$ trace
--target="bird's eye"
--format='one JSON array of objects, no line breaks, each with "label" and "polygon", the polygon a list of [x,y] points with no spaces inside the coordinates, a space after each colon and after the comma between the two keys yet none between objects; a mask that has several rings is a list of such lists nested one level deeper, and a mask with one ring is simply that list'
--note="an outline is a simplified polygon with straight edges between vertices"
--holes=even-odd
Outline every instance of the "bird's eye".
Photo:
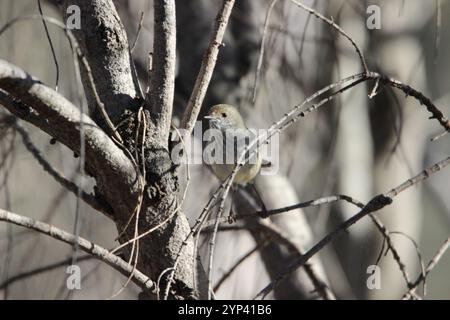
[{"label": "bird's eye", "polygon": [[225,118],[227,117],[227,114],[226,113],[222,113],[221,116]]}]

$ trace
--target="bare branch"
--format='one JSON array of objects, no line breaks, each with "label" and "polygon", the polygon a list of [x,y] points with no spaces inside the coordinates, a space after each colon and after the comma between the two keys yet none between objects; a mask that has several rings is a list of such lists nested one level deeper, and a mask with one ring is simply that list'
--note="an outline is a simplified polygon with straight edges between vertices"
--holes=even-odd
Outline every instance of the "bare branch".
[{"label": "bare branch", "polygon": [[415,98],[421,105],[425,105],[427,111],[431,113],[430,119],[436,119],[440,124],[447,132],[450,131],[450,122],[440,109],[427,97],[423,93],[408,85],[403,83],[398,80],[379,74],[375,72],[369,72],[368,77],[370,79],[378,80],[383,84],[391,86],[396,88],[404,92],[406,96],[411,96]]},{"label": "bare branch", "polygon": [[307,6],[302,3],[295,0],[290,0],[292,3],[301,8],[312,14],[318,18],[322,20],[328,24],[336,30],[343,36],[348,39],[355,49],[358,55],[362,65],[365,74],[367,74],[369,71],[368,67],[363,54],[361,50],[357,44],[352,37],[347,34],[343,29],[332,20],[327,18],[313,9]]},{"label": "bare branch", "polygon": [[138,27],[136,33],[135,39],[130,49],[130,51],[132,54],[136,46],[139,39],[140,34],[142,29],[144,18],[144,12],[141,12],[141,15]]},{"label": "bare branch", "polygon": [[[256,242],[259,243],[269,237],[273,241],[265,247],[260,249],[260,256],[271,279],[277,277],[280,272],[284,270],[285,266],[293,260],[301,256],[305,251],[305,247],[310,247],[312,239],[310,235],[310,230],[300,210],[297,210],[298,215],[285,216],[275,220],[263,219],[254,216],[245,218],[245,223]],[[303,270],[297,270],[287,278],[274,294],[274,298],[279,299],[287,299],[293,297],[303,299],[312,299],[321,298],[326,300],[335,299],[335,296],[328,286],[326,276],[323,274],[320,260],[310,261],[304,266]],[[281,181],[274,176],[270,177],[275,179],[259,180],[257,186],[264,187],[270,182],[279,186],[285,196],[282,201],[276,199],[280,199],[279,195],[272,192],[263,192],[270,189],[262,188],[262,192],[261,196],[266,205],[286,203],[294,198],[280,182],[288,180],[281,179]],[[234,195],[233,199],[238,212],[242,213],[247,212],[254,212],[260,207],[246,189],[240,189]],[[298,237],[296,232],[300,232],[303,237]]]},{"label": "bare branch", "polygon": [[[274,224],[269,221],[263,220],[265,221],[258,221],[257,223],[259,227],[261,227],[263,232],[266,232],[273,236],[275,240],[286,246],[290,251],[294,252],[295,257],[301,257],[304,253],[304,249],[294,242],[286,235]],[[326,282],[324,282],[323,277],[319,276],[316,269],[310,261],[304,265],[304,269],[307,275],[311,281],[313,285],[315,290],[323,300],[335,300],[336,298],[334,294],[328,286]]]},{"label": "bare branch", "polygon": [[123,152],[95,122],[85,114],[81,114],[78,108],[53,90],[47,87],[29,75],[19,68],[4,61],[0,60],[0,89],[7,91],[11,96],[8,100],[4,93],[0,95],[9,101],[3,105],[13,114],[35,125],[74,151],[79,154],[80,150],[79,128],[81,119],[84,125],[84,129],[86,148],[86,163],[89,170],[95,177],[100,188],[115,184],[115,188],[109,188],[110,200],[123,198],[123,190],[133,190],[135,183],[136,174],[133,165]]},{"label": "bare branch", "polygon": [[141,288],[146,291],[154,291],[154,284],[152,280],[119,257],[111,253],[106,249],[81,237],[76,237],[76,236],[58,228],[48,224],[23,216],[4,210],[0,209],[0,221],[5,221],[30,229],[34,230],[71,245],[77,244],[79,248],[111,266],[125,276],[132,276],[132,280]]},{"label": "bare branch", "polygon": [[163,146],[167,146],[169,137],[171,122],[174,94],[176,55],[176,29],[175,0],[160,0],[154,2],[154,32],[153,57],[150,92],[148,97],[151,109],[155,118],[156,131],[158,135],[158,140]]},{"label": "bare branch", "polygon": [[268,28],[269,27],[269,23],[270,17],[274,7],[278,0],[272,0],[266,13],[264,24],[264,28],[260,47],[260,53],[258,59],[257,67],[255,75],[253,88],[252,99],[253,104],[255,103],[257,90],[259,85],[259,81],[261,72],[265,49],[265,46],[264,46]]},{"label": "bare branch", "polygon": [[255,299],[259,298],[263,298],[287,275],[303,265],[313,256],[338,236],[342,232],[367,215],[379,210],[393,202],[393,198],[401,192],[412,186],[417,184],[426,179],[432,174],[440,170],[450,164],[450,157],[448,157],[424,170],[414,177],[408,180],[384,194],[377,195],[366,204],[362,210],[341,224],[334,230],[328,234],[321,240],[303,255],[286,268],[285,272],[258,293]]},{"label": "bare branch", "polygon": [[404,295],[403,298],[406,299],[412,296],[414,293],[417,287],[421,282],[425,280],[428,275],[434,268],[445,253],[447,250],[450,244],[450,237],[445,240],[443,244],[438,250],[434,256],[430,261],[424,273],[421,273],[416,280],[409,289]]},{"label": "bare branch", "polygon": [[204,55],[200,69],[192,92],[182,118],[181,124],[181,128],[186,129],[183,139],[186,142],[193,129],[196,122],[212,76],[216,63],[220,47],[223,46],[223,38],[234,4],[235,0],[224,0],[216,18],[213,32],[207,49]]},{"label": "bare branch", "polygon": [[59,66],[58,59],[57,59],[53,43],[50,36],[46,21],[44,18],[44,16],[40,0],[38,0],[38,7],[39,11],[45,31],[46,36],[49,42],[49,43],[51,50],[53,59],[55,64],[56,74],[55,87],[55,91],[58,91],[59,79]]}]

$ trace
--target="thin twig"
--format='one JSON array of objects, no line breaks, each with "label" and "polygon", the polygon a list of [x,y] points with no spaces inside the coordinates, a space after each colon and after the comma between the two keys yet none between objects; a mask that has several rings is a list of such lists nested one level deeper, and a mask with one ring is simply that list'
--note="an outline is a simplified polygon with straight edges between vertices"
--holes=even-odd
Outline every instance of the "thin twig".
[{"label": "thin twig", "polygon": [[[423,261],[421,252],[418,244],[412,237],[405,233],[400,231],[393,231],[389,232],[389,235],[400,235],[408,239],[413,245],[416,251],[417,256],[420,263],[421,270],[421,274],[425,276],[425,270],[424,261]],[[408,288],[410,288],[412,285],[411,281],[408,280],[407,283]],[[425,285],[425,280],[424,282],[424,287]]]},{"label": "thin twig", "polygon": [[240,258],[228,269],[217,282],[214,287],[214,292],[217,292],[221,286],[231,275],[239,266],[255,253],[266,246],[270,241],[269,240],[271,239],[267,239],[259,243]]},{"label": "thin twig", "polygon": [[[289,259],[294,259],[303,255],[305,251],[302,244],[294,239],[293,239],[275,224],[268,219],[261,219],[253,217],[248,217],[246,220],[246,225],[251,228],[252,234],[261,233],[263,234],[257,238],[269,236],[271,240],[285,247],[289,252]],[[313,263],[306,263],[303,269],[306,275],[311,281],[315,292],[324,300],[334,300],[336,299],[334,294],[329,287],[323,275],[319,275]],[[259,206],[248,192],[247,190],[240,189],[238,194],[240,197],[239,202],[245,206],[240,207],[244,211],[248,210],[255,211],[259,208]],[[282,267],[281,261],[276,264]],[[276,250],[286,251],[281,248]]]},{"label": "thin twig", "polygon": [[37,149],[37,148],[31,140],[28,133],[24,127],[17,122],[14,117],[12,123],[22,138],[24,145],[27,149],[34,157],[47,173],[48,173],[59,183],[64,187],[79,197],[93,208],[103,213],[108,217],[112,217],[112,213],[110,208],[105,207],[105,205],[99,203],[95,196],[81,190],[81,188],[74,183],[68,180],[59,173],[51,164],[47,162],[40,150]]},{"label": "thin twig", "polygon": [[209,245],[209,250],[210,248],[209,254],[207,274],[208,301],[209,300],[211,299],[212,289],[211,285],[212,283],[213,263],[214,257],[215,241],[218,231],[218,227],[220,223],[220,220],[223,214],[224,210],[225,203],[226,197],[226,193],[224,192],[221,198],[219,209],[217,213],[217,215],[215,219],[214,226],[211,238]]},{"label": "thin twig", "polygon": [[55,65],[56,71],[55,90],[57,92],[58,92],[59,78],[59,66],[55,51],[49,32],[43,12],[41,5],[41,1],[39,0],[37,2],[38,4],[38,8],[40,15],[42,19],[42,23],[43,23],[47,39],[48,39],[52,54]]},{"label": "thin twig", "polygon": [[[284,245],[291,251],[295,254],[295,257],[300,257],[304,254],[304,250],[302,247],[295,243],[286,235],[273,223],[267,220],[262,220],[258,222],[258,226],[264,230],[262,231],[268,232],[272,236],[274,240]],[[329,287],[327,283],[324,282],[313,267],[311,263],[308,262],[303,265],[306,274],[311,281],[316,291],[322,299],[327,300],[335,300],[336,298],[334,294]]]},{"label": "thin twig", "polygon": [[343,36],[348,39],[355,49],[358,55],[362,65],[365,74],[366,72],[366,75],[369,71],[366,61],[363,54],[361,50],[357,44],[352,37],[351,37],[338,25],[332,20],[327,18],[313,9],[295,0],[290,0],[292,3],[301,8],[312,14],[316,17],[320,19],[328,24],[336,30]]},{"label": "thin twig", "polygon": [[263,33],[261,41],[260,50],[254,81],[252,97],[252,103],[254,104],[256,99],[256,95],[259,84],[264,55],[265,49],[265,41],[269,24],[271,14],[273,9],[275,5],[278,0],[272,0],[272,1],[269,6],[265,17]]},{"label": "thin twig", "polygon": [[425,280],[428,275],[434,268],[445,253],[448,248],[450,244],[450,237],[445,240],[445,241],[441,247],[439,248],[437,252],[428,264],[424,274],[422,273],[421,273],[413,284],[405,294],[404,293],[403,299],[407,299],[411,297],[414,293],[417,287],[421,282]]},{"label": "thin twig", "polygon": [[[302,62],[302,55],[304,47],[305,39],[306,39],[306,35],[310,20],[311,16],[312,15],[308,15],[307,19],[306,19],[302,34],[300,42],[300,48],[298,53],[299,59],[300,57],[300,62]],[[312,7],[314,7],[316,6],[317,0],[314,0]]]},{"label": "thin twig", "polygon": [[[360,202],[347,195],[334,195],[307,201],[303,202],[293,205],[275,209],[265,210],[259,210],[254,212],[242,214],[233,217],[235,221],[245,218],[254,217],[267,218],[271,216],[280,214],[302,208],[312,207],[324,205],[333,203],[339,201],[345,201],[355,205],[359,207],[363,207],[365,205]],[[204,225],[205,229],[213,225],[212,221],[207,221]],[[223,217],[220,222],[225,223],[229,221],[228,217]]]},{"label": "thin twig", "polygon": [[370,72],[366,75],[368,79],[379,80],[381,84],[387,85],[398,89],[402,91],[407,97],[410,96],[415,98],[421,105],[425,105],[427,111],[432,114],[428,119],[436,119],[440,124],[446,131],[450,131],[450,122],[446,116],[442,112],[430,99],[421,92],[410,86],[401,82],[401,81],[395,79],[375,72]]},{"label": "thin twig", "polygon": [[144,13],[142,10],[139,23],[135,38],[135,39],[130,49],[131,54],[134,50],[137,44],[141,31],[143,24],[144,17]]}]

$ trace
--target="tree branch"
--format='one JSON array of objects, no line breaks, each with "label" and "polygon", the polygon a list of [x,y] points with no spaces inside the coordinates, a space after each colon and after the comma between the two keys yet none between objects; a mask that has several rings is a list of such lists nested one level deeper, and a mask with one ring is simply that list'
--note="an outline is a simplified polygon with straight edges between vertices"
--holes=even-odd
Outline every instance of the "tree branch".
[{"label": "tree branch", "polygon": [[448,157],[421,172],[417,175],[385,193],[376,196],[372,199],[356,214],[344,222],[327,235],[303,255],[288,266],[284,272],[274,281],[268,285],[256,295],[255,299],[259,298],[263,298],[283,279],[289,274],[305,264],[308,260],[338,236],[342,232],[367,215],[379,210],[393,202],[393,198],[403,191],[412,186],[417,184],[426,179],[431,175],[450,164],[450,157]]},{"label": "tree branch", "polygon": [[215,21],[214,30],[210,40],[209,45],[206,51],[192,92],[182,118],[181,124],[181,128],[186,129],[183,139],[186,142],[193,129],[196,122],[204,99],[215,67],[220,47],[223,46],[222,40],[234,5],[235,0],[224,0]]},{"label": "tree branch", "polygon": [[153,56],[150,93],[148,97],[155,121],[156,129],[155,131],[158,135],[159,142],[164,146],[168,145],[172,114],[174,94],[176,55],[176,27],[175,0],[158,0],[154,2],[154,33]]},{"label": "tree branch", "polygon": [[[450,245],[450,237],[449,236],[444,242],[433,257],[429,262],[426,269],[424,273],[421,273],[418,277],[410,287],[408,291],[404,294],[403,299],[408,299],[412,297],[415,293],[415,291],[417,287],[421,282],[425,282],[426,278],[428,275],[434,268],[445,253]],[[425,283],[424,285],[424,296],[425,294]]]},{"label": "tree branch", "polygon": [[111,253],[106,249],[81,237],[78,237],[65,231],[51,225],[23,216],[4,210],[0,209],[0,221],[4,221],[37,231],[41,233],[71,245],[77,244],[80,249],[111,266],[125,276],[131,276],[133,281],[141,288],[146,291],[154,291],[154,282],[148,277],[119,257]]},{"label": "tree branch", "polygon": [[[255,240],[259,242],[269,236],[273,241],[259,251],[271,279],[275,279],[288,263],[302,256],[305,252],[305,248],[310,247],[312,240],[311,232],[302,212],[298,209],[299,214],[288,216],[272,221],[259,219],[258,217],[246,217],[245,222]],[[291,298],[302,299],[310,299],[321,298],[326,300],[335,299],[334,294],[328,286],[326,277],[323,272],[320,259],[306,263],[303,269],[298,269],[278,287],[274,294],[274,299],[287,299]],[[256,181],[262,192],[261,196],[265,204],[270,206],[294,200],[294,193],[288,191],[289,186],[282,183],[286,181],[282,176],[272,176],[273,180],[269,179]],[[234,194],[234,199],[238,212],[254,212],[258,207],[253,198],[244,190],[240,190]],[[263,192],[270,189],[266,187],[269,181],[275,183],[281,192],[277,194]],[[279,201],[281,193],[285,195],[284,199]],[[303,235],[298,238],[298,232]]]},{"label": "tree branch", "polygon": [[[8,92],[11,97],[7,98],[6,92],[0,93],[5,107],[16,116],[35,125],[68,147],[73,151],[79,154],[80,150],[79,128],[81,119],[84,126],[86,149],[86,163],[89,170],[93,175],[100,190],[108,190],[108,200],[117,201],[119,208],[126,206],[120,199],[124,198],[123,190],[133,191],[129,196],[133,196],[136,174],[133,165],[123,152],[97,124],[86,115],[81,113],[74,105],[62,96],[44,85],[39,81],[27,74],[23,70],[4,61],[0,60],[0,88]],[[109,187],[114,184],[114,188]]]},{"label": "tree branch", "polygon": [[82,22],[81,29],[73,29],[72,32],[79,44],[83,55],[88,62],[90,70],[86,70],[85,65],[80,63],[83,82],[89,106],[94,120],[104,127],[104,117],[96,107],[98,103],[93,89],[90,82],[88,73],[91,73],[99,99],[104,105],[107,115],[111,119],[112,123],[116,124],[124,110],[137,107],[136,99],[139,95],[137,80],[133,77],[132,64],[127,36],[119,16],[111,0],[93,0],[89,1],[81,0],[64,0],[60,10],[61,14],[67,18],[67,6],[72,5],[77,5],[81,11]]}]

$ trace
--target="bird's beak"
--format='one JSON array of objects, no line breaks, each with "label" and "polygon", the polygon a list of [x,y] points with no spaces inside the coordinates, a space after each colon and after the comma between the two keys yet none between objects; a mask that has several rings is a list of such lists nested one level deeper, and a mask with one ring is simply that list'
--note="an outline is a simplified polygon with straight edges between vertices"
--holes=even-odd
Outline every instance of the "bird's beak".
[{"label": "bird's beak", "polygon": [[204,116],[204,120],[205,119],[211,120],[215,118],[212,116]]}]

